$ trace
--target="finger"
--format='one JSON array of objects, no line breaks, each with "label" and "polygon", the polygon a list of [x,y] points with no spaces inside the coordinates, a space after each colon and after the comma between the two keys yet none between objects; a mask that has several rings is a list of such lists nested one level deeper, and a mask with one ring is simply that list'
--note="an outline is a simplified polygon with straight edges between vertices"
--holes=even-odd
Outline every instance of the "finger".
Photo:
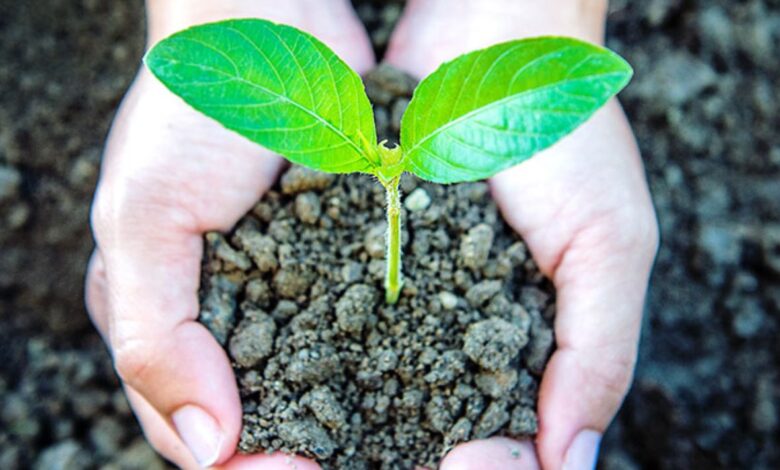
[{"label": "finger", "polygon": [[[241,407],[230,363],[223,349],[203,326],[195,322],[198,312],[197,292],[202,244],[197,225],[188,215],[153,204],[122,201],[130,206],[120,208],[121,218],[106,217],[99,212],[117,208],[96,207],[95,232],[104,263],[109,315],[108,330],[109,343],[118,373],[124,382],[146,400],[176,432],[200,466],[204,467],[225,461],[232,454],[237,442],[241,424]],[[112,220],[123,220],[120,226]]]},{"label": "finger", "polygon": [[557,288],[557,313],[555,325],[557,348],[546,368],[541,385],[539,406],[540,426],[538,441],[540,458],[546,468],[593,468],[600,438],[621,404],[631,382],[636,358],[645,293],[654,252],[649,234],[646,241],[638,237],[631,248],[614,243],[609,232],[615,228],[597,227],[579,235],[564,256],[554,275],[554,282]]},{"label": "finger", "polygon": [[[146,438],[159,454],[183,468],[197,468],[198,464],[170,426],[141,395],[129,386],[125,384],[124,389],[130,403],[144,430]],[[104,340],[108,340],[109,309],[105,267],[99,250],[94,250],[89,262],[86,286],[86,300],[89,313],[92,320]]]},{"label": "finger", "polygon": [[440,470],[536,470],[540,468],[533,446],[529,441],[519,441],[502,437],[473,441],[459,445],[449,452],[441,464]]},{"label": "finger", "polygon": [[557,311],[555,326],[557,349],[546,368],[540,389],[538,451],[544,468],[560,468],[564,461],[579,462],[571,468],[591,468],[600,437],[619,407],[631,382],[636,355],[644,300],[650,271],[658,244],[657,224],[647,188],[642,163],[631,132],[618,104],[614,101],[581,128],[533,160],[500,174],[490,182],[506,219],[525,239],[540,269],[553,280],[557,291]]},{"label": "finger", "polygon": [[285,454],[281,452],[276,452],[269,455],[238,455],[233,458],[226,464],[217,468],[227,470],[256,470],[260,469],[265,470],[319,470],[320,466],[308,459],[297,456]]},{"label": "finger", "polygon": [[87,310],[94,325],[102,337],[105,342],[108,338],[108,304],[105,268],[100,252],[96,248],[93,252],[88,263],[85,285],[85,301]]},{"label": "finger", "polygon": [[144,431],[146,439],[158,453],[181,468],[186,469],[200,468],[199,464],[194,458],[192,454],[179,437],[168,421],[140,394],[127,384],[124,389],[129,402]]},{"label": "finger", "polygon": [[[176,462],[178,466],[184,469],[194,469],[201,468],[191,455],[186,446],[177,435],[176,431],[168,423],[141,395],[130,387],[126,385],[125,390],[129,400],[145,431],[147,439],[151,442],[156,451],[172,462]],[[236,455],[223,465],[215,468],[230,470],[252,470],[261,468],[271,470],[316,470],[320,468],[317,464],[310,460],[297,456],[292,456],[278,452],[273,454],[245,455]]]},{"label": "finger", "polygon": [[[142,396],[128,385],[124,385],[124,390],[131,405],[142,426],[147,439],[155,449],[159,453],[182,468],[197,468],[198,464],[170,426],[151,406]],[[104,340],[108,340],[108,308],[107,287],[104,264],[99,250],[94,250],[89,262],[86,286],[86,299],[88,311],[93,322]]]}]

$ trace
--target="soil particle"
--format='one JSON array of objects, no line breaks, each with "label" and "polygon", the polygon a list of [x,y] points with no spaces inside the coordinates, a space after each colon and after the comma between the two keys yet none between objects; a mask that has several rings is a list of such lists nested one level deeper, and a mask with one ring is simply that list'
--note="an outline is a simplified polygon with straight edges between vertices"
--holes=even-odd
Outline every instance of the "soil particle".
[{"label": "soil particle", "polygon": [[780,223],[775,224],[770,224],[762,228],[761,245],[764,265],[776,275],[780,276]]},{"label": "soil particle", "polygon": [[652,93],[659,106],[681,105],[688,101],[696,98],[702,91],[716,83],[717,75],[708,65],[685,52],[678,51],[665,56],[651,71],[638,80],[634,91],[649,99]]},{"label": "soil particle", "polygon": [[458,303],[458,297],[450,292],[440,292],[439,295],[439,301],[442,307],[446,310],[452,310],[457,307]]},{"label": "soil particle", "polygon": [[484,439],[494,434],[510,420],[510,415],[506,408],[507,408],[506,402],[497,400],[490,403],[473,430],[473,439]]},{"label": "soil particle", "polygon": [[460,250],[461,258],[465,266],[475,270],[482,268],[486,263],[491,249],[494,237],[494,231],[488,224],[479,224],[468,231],[467,235],[461,240]]},{"label": "soil particle", "polygon": [[481,307],[501,291],[503,287],[503,283],[498,280],[485,280],[474,285],[468,289],[465,296],[470,305],[476,308]]},{"label": "soil particle", "polygon": [[302,349],[292,357],[287,368],[287,376],[291,381],[309,384],[318,384],[329,378],[329,376],[335,372],[340,365],[339,357],[333,347],[329,345],[319,343],[307,348]]},{"label": "soil particle", "polygon": [[157,456],[156,453],[143,438],[138,438],[125,447],[123,451],[119,454],[115,461],[106,465],[102,470],[162,470],[169,467]]},{"label": "soil particle", "polygon": [[385,243],[387,228],[387,224],[383,222],[372,227],[365,233],[364,242],[364,246],[365,250],[370,257],[376,259],[384,259],[385,253]]},{"label": "soil particle", "polygon": [[309,420],[285,422],[280,424],[278,428],[280,438],[285,441],[297,447],[310,449],[310,451],[317,459],[328,459],[333,453],[336,446],[325,429],[313,420]]},{"label": "soil particle", "polygon": [[312,273],[308,271],[303,271],[293,268],[282,268],[273,276],[273,287],[275,292],[282,298],[291,299],[295,299],[307,292],[313,281]]},{"label": "soil particle", "polygon": [[12,167],[0,166],[0,203],[2,203],[13,198],[17,195],[21,180],[21,175],[19,171]]},{"label": "soil particle", "polygon": [[513,409],[509,429],[511,434],[519,436],[532,436],[536,434],[538,430],[538,422],[537,415],[532,408],[524,406],[518,406]]},{"label": "soil particle", "polygon": [[215,257],[224,263],[224,271],[238,270],[245,271],[251,267],[251,262],[248,256],[243,252],[235,250],[232,246],[230,246],[222,235],[217,233],[209,233],[206,238],[209,249],[213,252]]},{"label": "soil particle", "polygon": [[493,317],[489,319],[480,321],[471,325],[468,329],[463,341],[463,350],[469,358],[481,367],[490,371],[498,371],[505,368],[516,358],[520,351],[528,342],[528,336],[517,326],[502,319]]},{"label": "soil particle", "polygon": [[278,322],[285,322],[296,316],[300,310],[298,306],[295,302],[289,300],[283,299],[278,302],[276,306],[273,310],[272,315],[273,319]]},{"label": "soil particle", "polygon": [[297,195],[295,201],[295,212],[298,218],[303,222],[309,224],[315,224],[319,219],[321,212],[321,207],[319,198],[313,192],[306,192]]},{"label": "soil particle", "polygon": [[411,100],[407,98],[398,98],[393,104],[391,110],[391,117],[390,115],[391,123],[391,130],[396,133],[400,131],[400,127],[401,119],[408,106]]},{"label": "soil particle", "polygon": [[341,330],[359,336],[370,315],[374,312],[378,296],[376,289],[368,285],[362,284],[357,284],[350,287],[338,301],[335,308],[337,321]]},{"label": "soil particle", "polygon": [[282,193],[292,195],[308,191],[325,189],[331,185],[335,178],[335,175],[315,171],[302,166],[294,166],[283,175],[280,182]]},{"label": "soil particle", "polygon": [[554,347],[554,336],[552,328],[544,322],[537,313],[531,323],[531,333],[529,342],[523,353],[523,358],[525,366],[534,374],[540,374],[542,373],[552,351]]},{"label": "soil particle", "polygon": [[424,210],[428,208],[431,203],[431,199],[427,192],[422,188],[416,188],[405,198],[404,203],[404,207],[410,211],[415,212]]},{"label": "soil particle", "polygon": [[212,333],[220,344],[225,344],[229,334],[235,323],[236,296],[240,289],[240,285],[235,282],[225,275],[217,274],[207,278],[206,283],[208,287],[207,294],[201,301],[201,306],[199,319]]},{"label": "soil particle", "polygon": [[243,319],[239,324],[230,340],[229,347],[230,355],[240,367],[252,367],[257,365],[271,353],[276,329],[274,321],[269,315],[262,311],[249,311],[245,310]]},{"label": "soil particle", "polygon": [[114,455],[118,453],[119,449],[118,447],[124,436],[124,430],[121,424],[115,419],[111,417],[101,417],[96,422],[89,434],[90,440],[97,452],[106,455]]},{"label": "soil particle", "polygon": [[85,452],[75,440],[65,440],[45,450],[36,461],[33,470],[66,470],[76,468],[84,468],[89,459]]},{"label": "soil particle", "polygon": [[317,420],[323,425],[333,430],[337,430],[346,426],[346,418],[344,410],[338,402],[335,396],[328,387],[315,387],[314,389],[303,396],[300,401],[301,405],[306,406],[314,415]]},{"label": "soil particle", "polygon": [[236,246],[244,251],[252,260],[261,273],[275,271],[278,266],[278,261],[276,256],[277,244],[272,237],[258,233],[251,224],[246,224],[241,226],[235,232],[232,239]]},{"label": "soil particle", "polygon": [[462,351],[456,350],[449,350],[438,356],[431,366],[431,371],[424,375],[425,382],[435,386],[441,386],[449,384],[456,380],[465,370],[466,363],[466,359]]},{"label": "soil particle", "polygon": [[364,267],[361,263],[350,261],[345,264],[341,269],[342,281],[346,284],[352,284],[362,279],[364,271]]},{"label": "soil particle", "polygon": [[387,64],[382,63],[375,69],[369,72],[364,78],[367,92],[374,103],[385,106],[390,104],[393,99],[397,97],[411,97],[417,82],[410,76]]},{"label": "soil particle", "polygon": [[500,398],[510,391],[515,388],[518,380],[518,375],[517,370],[509,368],[497,371],[488,371],[479,373],[475,377],[475,382],[480,391],[493,398]]},{"label": "soil particle", "polygon": [[247,282],[245,289],[245,299],[261,308],[265,308],[269,307],[273,296],[272,290],[267,281],[261,278],[256,278]]}]

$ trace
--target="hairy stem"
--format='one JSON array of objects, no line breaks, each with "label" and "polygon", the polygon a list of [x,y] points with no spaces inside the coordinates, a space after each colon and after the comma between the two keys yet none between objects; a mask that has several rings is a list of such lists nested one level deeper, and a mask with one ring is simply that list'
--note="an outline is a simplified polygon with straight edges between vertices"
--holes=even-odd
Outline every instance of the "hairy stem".
[{"label": "hairy stem", "polygon": [[387,245],[386,264],[387,269],[385,282],[386,296],[386,302],[389,304],[395,304],[398,300],[403,283],[401,268],[401,223],[400,219],[401,213],[400,194],[399,185],[400,177],[392,178],[387,184],[384,184],[387,195],[387,215],[388,229],[386,240]]}]

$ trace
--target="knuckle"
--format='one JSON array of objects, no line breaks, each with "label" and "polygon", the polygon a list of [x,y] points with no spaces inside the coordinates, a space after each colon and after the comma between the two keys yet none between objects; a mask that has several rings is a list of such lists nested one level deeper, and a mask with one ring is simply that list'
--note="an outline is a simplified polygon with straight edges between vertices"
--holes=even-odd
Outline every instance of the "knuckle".
[{"label": "knuckle", "polygon": [[133,385],[142,383],[144,380],[154,368],[159,356],[156,352],[155,344],[150,340],[134,337],[132,338],[124,338],[114,342],[112,349],[115,369],[120,378],[126,383]]},{"label": "knuckle", "polygon": [[96,297],[100,294],[102,289],[105,284],[105,273],[98,264],[97,258],[98,254],[94,251],[92,257],[87,269],[85,284],[85,303],[89,314],[93,317],[99,313],[104,313],[102,312],[98,312],[99,305]]},{"label": "knuckle", "polygon": [[590,375],[596,381],[599,386],[618,401],[622,400],[633,382],[634,370],[636,362],[636,353],[631,354],[621,354],[608,361],[601,362],[596,366],[590,368]]},{"label": "knuckle", "polygon": [[111,206],[107,192],[102,186],[99,186],[94,197],[90,213],[90,224],[95,238],[99,246],[102,239],[105,239],[108,233],[111,225],[110,221],[112,220],[111,211]]},{"label": "knuckle", "polygon": [[605,215],[600,225],[601,239],[605,246],[611,250],[619,250],[636,254],[644,258],[653,259],[658,249],[660,241],[659,227],[652,207],[628,207]]},{"label": "knuckle", "polygon": [[131,237],[135,237],[140,234],[147,238],[150,227],[191,228],[196,225],[196,217],[187,208],[187,204],[181,200],[183,190],[179,188],[172,188],[170,183],[159,182],[159,176],[149,177],[142,172],[136,174],[122,175],[122,181],[113,181],[107,184],[101,183],[94,199],[90,214],[93,233],[98,246],[105,249]]}]

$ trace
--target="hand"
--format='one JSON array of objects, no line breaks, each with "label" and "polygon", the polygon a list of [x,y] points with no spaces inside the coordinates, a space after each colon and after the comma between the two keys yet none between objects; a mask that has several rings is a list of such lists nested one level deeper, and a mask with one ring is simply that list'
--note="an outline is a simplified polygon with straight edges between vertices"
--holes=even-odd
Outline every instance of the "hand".
[{"label": "hand", "polygon": [[[530,161],[496,175],[490,182],[492,193],[507,222],[523,236],[542,272],[554,281],[557,291],[557,313],[555,324],[557,346],[541,381],[539,408],[540,426],[535,452],[532,445],[499,438],[468,443],[455,448],[441,464],[444,470],[538,468],[540,463],[545,469],[591,469],[595,464],[600,437],[618,409],[631,382],[636,356],[643,305],[650,270],[658,245],[657,225],[639,153],[629,126],[616,100],[612,102],[574,133]],[[441,0],[412,0],[391,42],[387,60],[421,78],[434,70],[440,63],[465,52],[499,42],[527,36],[558,34],[578,37],[594,42],[602,42],[607,1],[567,0],[495,0],[480,2]]]},{"label": "hand", "polygon": [[[87,283],[87,300],[90,316],[108,344],[129,399],[151,444],[164,456],[182,468],[199,468],[221,463],[230,468],[289,469],[293,462],[300,469],[318,468],[312,461],[281,455],[234,456],[242,422],[242,411],[235,379],[226,353],[206,329],[197,322],[199,273],[202,254],[202,234],[210,230],[229,230],[274,182],[283,160],[193,111],[142,69],[119,109],[106,146],[101,176],[93,207],[92,222],[97,248],[90,262]],[[301,0],[282,2],[239,0],[215,2],[184,0],[149,1],[150,46],[168,34],[191,25],[231,17],[261,17],[298,26],[317,35],[358,71],[367,71],[375,62],[367,37],[346,0]]]}]

